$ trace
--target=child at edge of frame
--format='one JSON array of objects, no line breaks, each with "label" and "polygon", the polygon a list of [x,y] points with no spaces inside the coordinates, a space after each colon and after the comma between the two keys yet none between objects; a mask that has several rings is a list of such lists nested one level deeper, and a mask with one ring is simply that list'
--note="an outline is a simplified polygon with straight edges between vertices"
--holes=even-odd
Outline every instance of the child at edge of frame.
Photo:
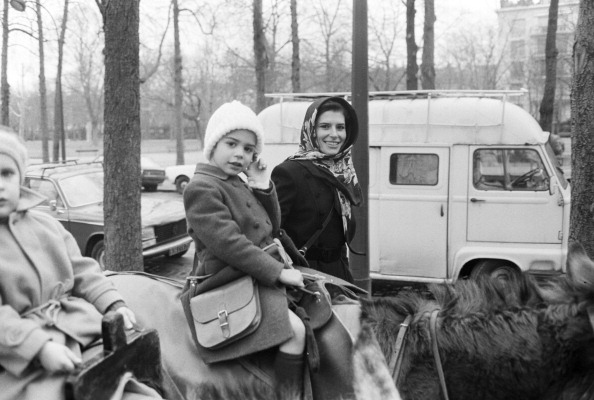
[{"label": "child at edge of frame", "polygon": [[[65,382],[69,372],[73,371],[89,356],[84,349],[101,338],[102,315],[112,310],[122,315],[125,327],[129,330],[136,321],[134,313],[128,308],[112,283],[103,274],[99,265],[94,259],[82,256],[74,237],[53,216],[31,209],[47,199],[23,186],[28,156],[26,147],[20,138],[8,128],[0,126],[0,400],[65,399]],[[143,384],[143,394],[128,394],[134,398],[161,398],[157,392]],[[131,398],[124,392],[123,399]]]}]

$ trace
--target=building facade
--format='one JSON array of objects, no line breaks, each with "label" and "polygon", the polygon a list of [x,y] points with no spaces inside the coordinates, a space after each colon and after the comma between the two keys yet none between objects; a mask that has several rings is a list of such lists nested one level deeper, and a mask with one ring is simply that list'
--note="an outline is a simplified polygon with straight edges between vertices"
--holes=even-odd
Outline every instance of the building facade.
[{"label": "building facade", "polygon": [[[498,38],[503,54],[502,58],[504,67],[503,86],[507,89],[526,89],[528,94],[523,100],[522,106],[527,110],[538,120],[539,116],[539,107],[543,96],[545,77],[545,48],[550,0],[500,0],[500,7],[497,11],[498,17]],[[577,22],[579,7],[579,0],[559,0],[556,42],[558,52],[557,63],[557,80],[555,98],[555,108],[553,120],[553,133],[563,134],[570,131],[570,97],[572,74],[572,51]]]}]

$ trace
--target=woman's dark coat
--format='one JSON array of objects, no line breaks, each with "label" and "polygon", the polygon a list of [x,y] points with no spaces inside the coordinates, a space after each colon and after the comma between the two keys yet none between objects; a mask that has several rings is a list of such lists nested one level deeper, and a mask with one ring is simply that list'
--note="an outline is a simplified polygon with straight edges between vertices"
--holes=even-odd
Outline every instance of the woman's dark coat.
[{"label": "woman's dark coat", "polygon": [[[323,224],[330,212],[332,213],[329,222],[309,251],[305,256],[311,268],[336,276],[352,283],[352,277],[348,268],[348,260],[346,256],[346,240],[342,224],[342,220],[335,196],[335,189],[324,180],[316,176],[316,171],[306,166],[311,162],[288,160],[279,165],[273,170],[272,178],[277,188],[281,210],[282,227],[298,248],[302,248],[315,233],[322,228]],[[313,252],[318,254],[312,258]]]},{"label": "woman's dark coat", "polygon": [[274,186],[266,191],[250,189],[238,176],[229,177],[218,168],[208,164],[198,164],[195,174],[184,191],[184,202],[188,223],[188,231],[195,243],[198,260],[197,268],[191,274],[201,276],[218,272],[227,266],[231,266],[252,276],[260,283],[259,288],[262,313],[262,321],[257,331],[247,337],[216,351],[199,348],[202,358],[209,363],[232,359],[276,346],[291,338],[293,334],[288,320],[287,301],[284,287],[278,284],[278,278],[285,265],[262,250],[262,248],[273,242],[273,232],[278,233],[280,222],[280,211]]}]

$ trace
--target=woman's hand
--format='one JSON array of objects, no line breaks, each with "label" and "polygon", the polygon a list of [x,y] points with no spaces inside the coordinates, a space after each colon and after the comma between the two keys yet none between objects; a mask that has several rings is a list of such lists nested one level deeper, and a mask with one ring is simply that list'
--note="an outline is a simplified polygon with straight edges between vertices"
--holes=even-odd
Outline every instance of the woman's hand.
[{"label": "woman's hand", "polygon": [[115,311],[123,316],[124,325],[126,329],[132,329],[133,327],[136,323],[136,318],[134,312],[127,307],[120,307]]},{"label": "woman's hand", "polygon": [[279,280],[282,284],[287,285],[300,287],[304,287],[303,277],[300,271],[296,269],[283,269],[279,277]]},{"label": "woman's hand", "polygon": [[262,159],[258,159],[258,160],[250,164],[246,172],[248,178],[248,182],[249,186],[253,188],[266,190],[266,189],[270,188],[270,175],[268,170],[267,165]]},{"label": "woman's hand", "polygon": [[83,361],[67,347],[61,344],[56,343],[52,341],[48,341],[42,347],[37,357],[44,369],[51,372],[67,372],[72,371],[76,368]]}]

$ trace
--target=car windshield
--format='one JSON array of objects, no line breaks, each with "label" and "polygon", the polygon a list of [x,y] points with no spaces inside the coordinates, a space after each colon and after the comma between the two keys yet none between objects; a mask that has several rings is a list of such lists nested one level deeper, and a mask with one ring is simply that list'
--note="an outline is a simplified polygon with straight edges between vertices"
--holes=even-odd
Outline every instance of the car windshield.
[{"label": "car windshield", "polygon": [[76,207],[103,202],[103,189],[104,175],[102,171],[95,172],[71,176],[60,180],[60,185],[67,202],[72,207]]}]

